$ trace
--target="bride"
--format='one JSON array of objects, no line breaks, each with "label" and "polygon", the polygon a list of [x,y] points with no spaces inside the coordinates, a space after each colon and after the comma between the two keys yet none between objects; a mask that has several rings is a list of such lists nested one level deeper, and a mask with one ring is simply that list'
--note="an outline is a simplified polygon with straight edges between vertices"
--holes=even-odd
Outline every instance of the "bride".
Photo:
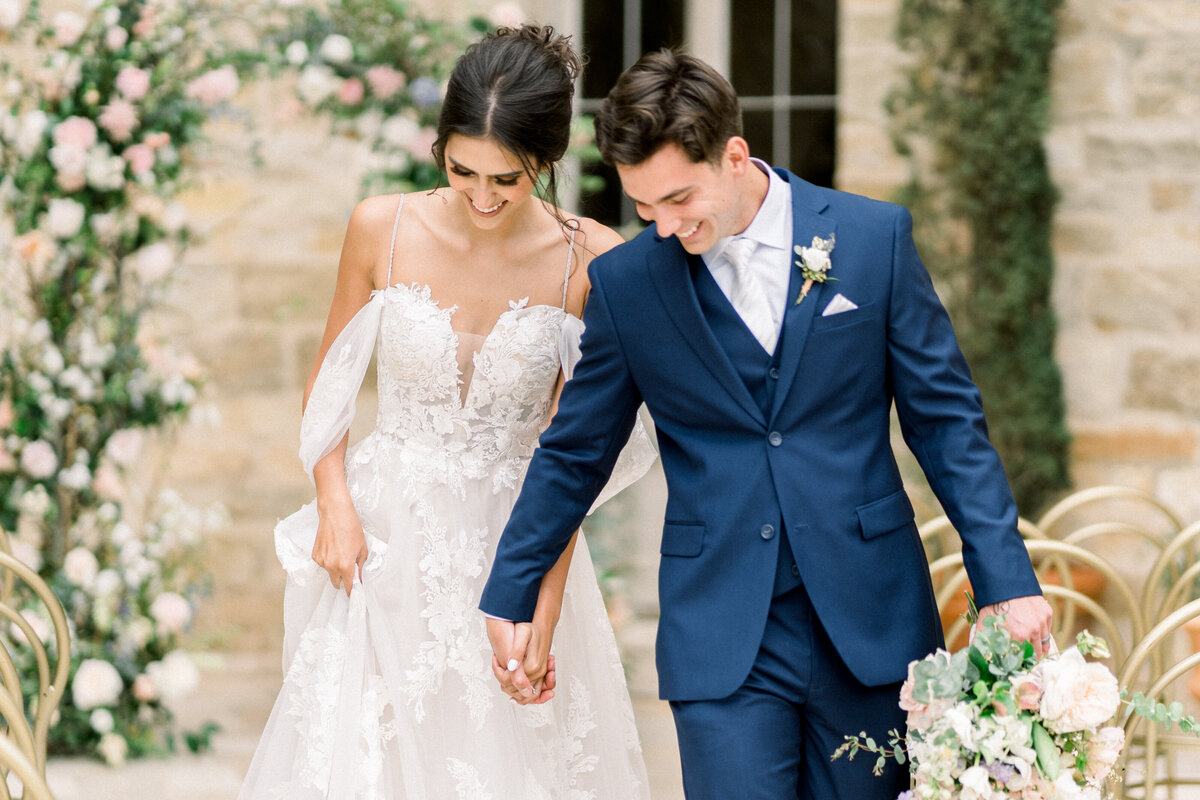
[{"label": "bride", "polygon": [[[301,459],[316,484],[316,500],[277,524],[276,549],[287,574],[283,684],[239,798],[426,800],[623,800],[649,797],[646,775],[621,665],[583,537],[579,536],[542,583],[525,670],[535,691],[512,702],[496,689],[483,617],[475,609],[502,529],[519,491],[527,463],[577,357],[588,260],[622,241],[614,232],[588,219],[573,219],[532,192],[540,175],[554,200],[555,166],[567,147],[574,80],[581,66],[567,39],[546,27],[525,26],[493,32],[463,55],[449,81],[433,153],[449,176],[449,190],[364,199],[351,216],[325,333],[309,385],[301,431]],[[377,341],[379,411],[374,431],[347,449],[354,399]],[[655,455],[643,430],[636,430],[608,494],[643,473]],[[556,671],[551,640],[565,667]]]}]

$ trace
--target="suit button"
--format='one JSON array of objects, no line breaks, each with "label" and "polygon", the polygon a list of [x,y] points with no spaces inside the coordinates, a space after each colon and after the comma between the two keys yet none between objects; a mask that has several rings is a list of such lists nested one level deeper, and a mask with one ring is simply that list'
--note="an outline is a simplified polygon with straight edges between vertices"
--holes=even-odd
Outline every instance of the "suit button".
[{"label": "suit button", "polygon": [[799,577],[800,573],[798,565],[793,564],[791,568],[791,574],[795,577]]},{"label": "suit button", "polygon": [[769,370],[768,374],[770,378],[775,380],[779,379],[779,370],[772,366]]},{"label": "suit button", "polygon": [[761,537],[765,540],[769,540],[773,538],[775,534],[775,529],[773,525],[769,524],[764,524],[761,529],[760,532]]},{"label": "suit button", "polygon": [[782,434],[776,431],[774,431],[769,434],[768,439],[769,445],[777,447],[783,443],[783,438]]}]

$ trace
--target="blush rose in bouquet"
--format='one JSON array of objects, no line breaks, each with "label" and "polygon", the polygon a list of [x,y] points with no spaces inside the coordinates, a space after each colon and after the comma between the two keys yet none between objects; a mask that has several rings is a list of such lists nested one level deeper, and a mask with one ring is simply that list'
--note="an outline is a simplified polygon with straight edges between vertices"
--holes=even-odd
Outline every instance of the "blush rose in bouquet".
[{"label": "blush rose in bouquet", "polygon": [[910,663],[908,677],[901,688],[899,704],[907,713],[907,734],[893,730],[886,746],[863,734],[848,736],[832,757],[853,757],[863,751],[876,755],[877,774],[889,758],[909,767],[913,785],[897,800],[1009,800],[1099,800],[1125,743],[1123,728],[1111,723],[1122,705],[1157,722],[1178,723],[1186,732],[1195,732],[1198,724],[1175,703],[1168,707],[1139,695],[1127,700],[1112,672],[1104,664],[1085,657],[1107,658],[1107,643],[1084,630],[1070,649],[1037,660],[1029,643],[1014,641],[996,617],[988,617],[969,646],[952,654],[941,649],[920,661]]}]

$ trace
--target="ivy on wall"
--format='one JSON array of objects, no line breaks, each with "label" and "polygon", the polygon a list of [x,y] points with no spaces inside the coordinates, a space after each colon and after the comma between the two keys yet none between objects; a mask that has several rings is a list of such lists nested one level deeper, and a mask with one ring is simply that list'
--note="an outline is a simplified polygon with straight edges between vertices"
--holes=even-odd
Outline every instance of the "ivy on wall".
[{"label": "ivy on wall", "polygon": [[1051,298],[1053,263],[1051,248],[1052,216],[1058,196],[1047,169],[1043,140],[1048,126],[1050,67],[1058,30],[1057,11],[1063,0],[1013,3],[1009,0],[902,0],[897,29],[898,43],[912,57],[901,81],[887,99],[895,148],[909,160],[913,176],[899,200],[913,210],[919,247],[945,298],[963,349],[983,397],[991,439],[1001,455],[1022,515],[1033,516],[1059,491],[1069,487],[1069,443],[1060,372],[1053,356],[1057,322]]}]

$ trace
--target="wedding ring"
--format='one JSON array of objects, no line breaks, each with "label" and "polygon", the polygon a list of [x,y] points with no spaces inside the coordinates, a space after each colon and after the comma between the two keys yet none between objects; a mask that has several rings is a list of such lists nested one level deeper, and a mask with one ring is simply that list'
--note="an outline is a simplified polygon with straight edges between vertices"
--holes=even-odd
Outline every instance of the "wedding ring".
[{"label": "wedding ring", "polygon": [[1050,635],[1046,635],[1048,636],[1042,638],[1041,641],[1042,644],[1047,644],[1052,640],[1052,636]]}]

